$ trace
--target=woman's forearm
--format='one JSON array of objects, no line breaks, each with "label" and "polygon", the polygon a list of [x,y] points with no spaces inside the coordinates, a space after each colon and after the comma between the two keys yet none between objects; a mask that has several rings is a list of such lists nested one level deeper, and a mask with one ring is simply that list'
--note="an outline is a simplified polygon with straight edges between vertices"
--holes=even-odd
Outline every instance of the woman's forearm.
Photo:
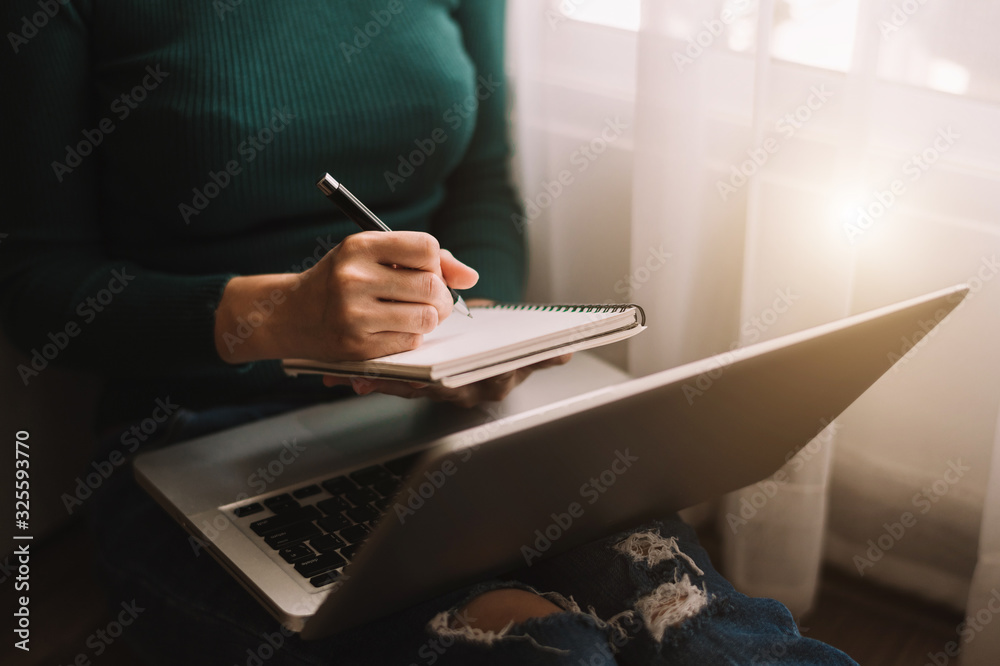
[{"label": "woman's forearm", "polygon": [[216,350],[223,361],[232,364],[237,364],[285,357],[287,348],[294,348],[295,327],[289,322],[289,300],[302,284],[301,274],[266,274],[261,275],[234,277],[228,282],[216,312],[214,334]]}]

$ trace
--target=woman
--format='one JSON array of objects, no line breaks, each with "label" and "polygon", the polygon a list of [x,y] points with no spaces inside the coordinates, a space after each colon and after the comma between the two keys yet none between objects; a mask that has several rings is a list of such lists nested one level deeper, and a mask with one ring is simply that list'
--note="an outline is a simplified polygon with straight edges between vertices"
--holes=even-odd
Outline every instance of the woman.
[{"label": "woman", "polygon": [[[180,406],[142,446],[174,442],[339,395],[315,380],[288,380],[275,358],[368,358],[412,348],[452,311],[446,283],[476,300],[519,300],[523,286],[524,242],[511,217],[519,208],[510,185],[502,43],[503,3],[497,0],[242,0],[135,2],[104,0],[12,0],[2,10],[12,52],[4,53],[4,128],[16,128],[6,159],[15,177],[4,184],[12,214],[0,277],[4,332],[29,354],[55,332],[66,340],[54,362],[97,372],[109,378],[100,406],[100,460],[124,446],[129,432],[161,399]],[[420,663],[773,663],[851,663],[846,655],[799,636],[787,610],[774,601],[742,598],[714,571],[690,530],[674,518],[555,557],[513,580],[463,589],[332,639],[307,644],[286,633],[208,558],[197,558],[176,526],[123,473],[116,473],[89,507],[112,600],[133,600],[144,610],[127,637],[149,663],[257,663],[323,664]],[[397,232],[359,234],[313,187],[325,170],[343,181]],[[390,382],[354,382],[358,394],[374,390],[472,404],[502,397],[531,371],[451,391]]]}]

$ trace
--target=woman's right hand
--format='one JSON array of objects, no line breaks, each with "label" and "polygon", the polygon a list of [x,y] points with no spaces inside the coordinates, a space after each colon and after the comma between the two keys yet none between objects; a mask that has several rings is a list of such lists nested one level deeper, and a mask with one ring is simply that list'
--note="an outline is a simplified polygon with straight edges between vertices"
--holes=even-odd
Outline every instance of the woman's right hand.
[{"label": "woman's right hand", "polygon": [[421,344],[423,336],[451,314],[453,303],[446,285],[465,290],[476,284],[479,274],[442,249],[431,235],[419,232],[362,232],[347,237],[314,266],[300,274],[278,274],[237,277],[229,280],[216,313],[215,342],[220,358],[229,363],[243,363],[262,359],[305,358],[322,361],[361,360],[413,349]]}]

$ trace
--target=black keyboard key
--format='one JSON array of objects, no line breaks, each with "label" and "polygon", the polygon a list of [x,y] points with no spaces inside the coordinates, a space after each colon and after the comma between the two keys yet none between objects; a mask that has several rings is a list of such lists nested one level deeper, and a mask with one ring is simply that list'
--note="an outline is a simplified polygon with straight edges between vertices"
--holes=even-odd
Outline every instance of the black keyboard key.
[{"label": "black keyboard key", "polygon": [[373,484],[372,487],[382,498],[389,498],[395,495],[401,483],[393,479],[388,480],[380,480]]},{"label": "black keyboard key", "polygon": [[319,526],[325,531],[330,533],[335,532],[350,526],[351,522],[347,517],[341,514],[334,514],[316,521]]},{"label": "black keyboard key", "polygon": [[323,482],[322,483],[323,488],[332,495],[339,495],[356,488],[357,486],[349,479],[345,476],[339,476]]},{"label": "black keyboard key", "polygon": [[317,502],[316,506],[328,515],[333,515],[338,514],[352,506],[347,501],[340,497],[333,497]]},{"label": "black keyboard key", "polygon": [[300,508],[300,504],[287,493],[263,500],[266,507],[275,513],[282,513]]},{"label": "black keyboard key", "polygon": [[392,473],[380,465],[374,465],[356,471],[349,474],[350,478],[361,486],[370,486],[379,481],[392,481],[393,477]]},{"label": "black keyboard key", "polygon": [[296,523],[313,521],[323,516],[320,510],[313,506],[306,506],[295,510],[283,512],[271,517],[254,522],[250,526],[253,531],[260,536],[266,536],[271,533],[276,532]]},{"label": "black keyboard key", "polygon": [[245,517],[263,511],[264,507],[259,503],[254,503],[235,508],[233,513],[238,517]]},{"label": "black keyboard key", "polygon": [[270,508],[275,505],[291,503],[295,502],[291,495],[287,493],[283,493],[266,499],[263,501],[264,505]]},{"label": "black keyboard key", "polygon": [[403,478],[423,454],[419,452],[384,462],[383,466],[397,476]]},{"label": "black keyboard key", "polygon": [[283,530],[269,534],[264,541],[272,548],[277,550],[298,542],[323,534],[313,523],[298,523],[290,526]]},{"label": "black keyboard key", "polygon": [[348,563],[344,558],[335,553],[325,553],[299,562],[294,565],[296,570],[305,577],[310,578],[334,569],[342,567]]},{"label": "black keyboard key", "polygon": [[373,508],[367,505],[360,506],[349,509],[345,512],[347,516],[351,518],[356,523],[363,523],[367,521],[375,520],[379,517],[379,513]]},{"label": "black keyboard key", "polygon": [[339,532],[339,535],[344,539],[351,544],[357,544],[365,539],[372,532],[366,525],[358,524],[344,529]]},{"label": "black keyboard key", "polygon": [[312,538],[309,543],[315,550],[321,553],[333,552],[347,545],[345,541],[333,534],[326,534],[321,536]]},{"label": "black keyboard key", "polygon": [[319,518],[323,515],[315,506],[306,506],[294,511],[286,512],[256,521],[250,524],[251,529],[257,534],[261,536],[267,536],[267,534],[283,529],[293,524],[300,522],[309,522]]},{"label": "black keyboard key", "polygon": [[315,587],[321,587],[336,582],[342,575],[336,571],[330,571],[323,574],[321,574],[310,579],[310,583]]},{"label": "black keyboard key", "polygon": [[372,505],[382,513],[387,512],[392,504],[391,498],[386,497],[381,499],[380,499],[373,502]]},{"label": "black keyboard key", "polygon": [[279,551],[279,555],[287,562],[292,563],[311,557],[315,555],[314,551],[304,543],[297,543],[297,544],[284,548]]},{"label": "black keyboard key", "polygon": [[361,506],[373,501],[379,499],[379,495],[375,491],[368,487],[364,487],[349,491],[343,494],[354,506]]},{"label": "black keyboard key", "polygon": [[322,492],[321,487],[316,484],[300,488],[292,492],[294,498],[301,499],[313,496]]},{"label": "black keyboard key", "polygon": [[349,561],[353,559],[362,545],[360,543],[345,547],[340,550],[341,555]]}]

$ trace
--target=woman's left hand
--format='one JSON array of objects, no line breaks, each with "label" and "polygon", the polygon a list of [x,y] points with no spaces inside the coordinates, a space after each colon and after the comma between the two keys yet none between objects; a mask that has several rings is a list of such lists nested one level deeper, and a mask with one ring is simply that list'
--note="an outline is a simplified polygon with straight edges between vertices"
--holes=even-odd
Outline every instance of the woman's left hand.
[{"label": "woman's left hand", "polygon": [[567,354],[461,387],[451,388],[394,380],[324,376],[323,381],[326,386],[351,385],[357,394],[361,395],[376,392],[407,398],[429,398],[436,401],[451,402],[465,408],[470,408],[482,403],[502,400],[534,371],[567,363],[573,354]]}]

